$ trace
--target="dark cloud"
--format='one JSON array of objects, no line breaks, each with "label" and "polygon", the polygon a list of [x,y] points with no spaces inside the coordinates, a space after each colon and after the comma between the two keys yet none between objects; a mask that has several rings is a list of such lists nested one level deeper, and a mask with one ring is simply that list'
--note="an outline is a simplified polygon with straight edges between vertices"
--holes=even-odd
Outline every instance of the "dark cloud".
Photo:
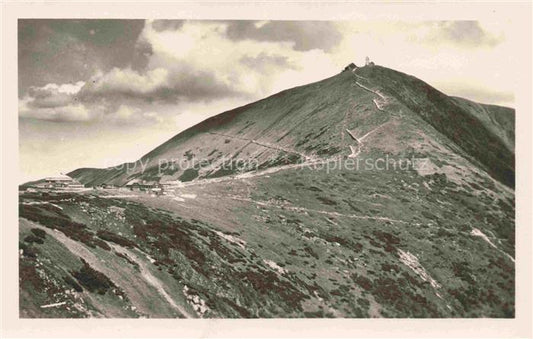
[{"label": "dark cloud", "polygon": [[137,45],[138,37],[144,26],[144,20],[65,20],[21,19],[18,23],[19,96],[23,94],[31,86],[43,86],[49,83],[69,83],[88,78],[97,71],[105,71],[115,67],[122,67],[130,65],[134,67],[141,67],[146,65],[148,47]]},{"label": "dark cloud", "polygon": [[430,43],[449,42],[466,47],[492,47],[503,41],[503,37],[497,37],[483,30],[478,21],[445,21],[433,24],[434,30],[434,35],[428,38]]},{"label": "dark cloud", "polygon": [[154,20],[152,23],[152,27],[158,32],[164,31],[167,30],[176,30],[180,29],[183,25],[185,21],[183,20]]},{"label": "dark cloud", "polygon": [[181,101],[200,101],[209,102],[217,99],[231,97],[241,97],[242,95],[228,84],[221,82],[210,72],[193,69],[184,65],[172,70],[160,69],[153,70],[142,73],[138,73],[130,69],[115,69],[101,77],[95,77],[84,87],[77,96],[82,102],[93,103],[105,101],[110,102],[169,103],[177,103]]},{"label": "dark cloud", "polygon": [[241,40],[250,39],[259,41],[278,42],[283,41],[294,42],[294,49],[300,51],[305,51],[315,49],[321,49],[325,51],[329,51],[340,43],[342,36],[333,23],[320,21],[271,21],[267,22],[262,25],[256,25],[256,21],[228,21],[227,36],[233,40]]},{"label": "dark cloud", "polygon": [[[108,103],[114,100],[122,101],[175,103],[180,100],[191,101],[209,101],[220,98],[240,96],[231,86],[218,80],[212,73],[182,65],[170,69],[166,81],[150,78],[150,70],[146,69],[153,52],[150,42],[139,38],[145,24],[143,20],[43,20],[25,19],[19,21],[18,33],[19,45],[19,96],[25,99],[29,108],[57,108],[82,103]],[[155,20],[152,24],[157,31],[179,29],[185,21],[177,20]],[[65,93],[47,85],[59,86],[74,83],[81,80],[88,82],[79,93]],[[99,84],[95,80],[94,74],[110,75]],[[128,83],[128,76],[134,80]],[[126,80],[119,78],[124,75]]]},{"label": "dark cloud", "polygon": [[148,42],[144,40],[140,39],[135,46],[130,64],[133,69],[138,70],[144,70],[148,64],[149,60],[153,53],[152,45]]},{"label": "dark cloud", "polygon": [[[239,80],[238,75],[231,72],[226,73],[226,80],[222,81],[210,71],[198,69],[186,62],[175,64],[163,62],[162,69],[167,72],[163,80],[152,64],[149,70],[148,65],[154,53],[150,41],[140,37],[145,24],[143,20],[44,20],[24,19],[19,21],[19,96],[24,99],[29,108],[56,108],[80,104],[110,103],[114,100],[121,102],[176,103],[180,101],[210,101],[223,98],[248,96],[235,89]],[[328,22],[305,22],[271,21],[258,25],[252,21],[223,21],[227,26],[227,38],[234,40],[251,39],[261,41],[285,41],[294,42],[294,49],[302,51],[317,48],[327,50],[339,43],[341,36],[333,24]],[[262,73],[297,67],[289,62],[287,57],[262,53],[255,57],[243,57],[238,61],[243,65]],[[150,24],[156,31],[179,30],[186,21],[178,20],[156,20]],[[58,90],[59,86],[74,84],[80,81],[87,82],[79,92],[73,93]]]},{"label": "dark cloud", "polygon": [[[236,90],[229,85],[221,82],[211,73],[182,67],[179,71],[169,72],[163,69],[158,69],[141,73],[135,71],[131,69],[120,69],[116,68],[107,73],[93,77],[88,83],[80,82],[76,84],[48,84],[42,87],[32,86],[23,98],[19,107],[19,113],[21,117],[30,117],[36,119],[59,121],[83,121],[107,119],[124,122],[128,119],[134,121],[158,121],[153,116],[147,115],[140,116],[141,111],[137,107],[144,107],[144,112],[148,112],[154,104],[177,104],[181,102],[210,102],[217,99],[245,97],[245,95]],[[127,110],[123,107],[136,107]],[[136,114],[123,114],[130,111]]]}]

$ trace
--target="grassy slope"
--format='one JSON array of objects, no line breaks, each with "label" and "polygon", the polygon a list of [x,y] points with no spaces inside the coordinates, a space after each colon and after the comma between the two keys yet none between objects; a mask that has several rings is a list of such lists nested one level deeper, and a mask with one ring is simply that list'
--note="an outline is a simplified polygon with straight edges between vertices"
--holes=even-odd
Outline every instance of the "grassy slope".
[{"label": "grassy slope", "polygon": [[501,140],[510,151],[514,152],[515,138],[515,114],[514,109],[493,105],[480,104],[466,99],[454,97],[453,100],[458,104],[473,114],[490,130],[501,139]]},{"label": "grassy slope", "polygon": [[[514,152],[510,151],[501,137],[506,131],[496,133],[492,132],[499,127],[494,124],[490,127],[481,121],[477,109],[471,109],[462,102],[459,106],[456,100],[438,91],[422,81],[408,75],[382,67],[377,66],[370,68],[366,68],[360,73],[382,86],[386,94],[390,95],[419,115],[428,123],[458,146],[491,175],[509,187],[514,187]],[[511,110],[507,110],[506,114],[512,114]],[[505,121],[514,120],[504,118]]]}]

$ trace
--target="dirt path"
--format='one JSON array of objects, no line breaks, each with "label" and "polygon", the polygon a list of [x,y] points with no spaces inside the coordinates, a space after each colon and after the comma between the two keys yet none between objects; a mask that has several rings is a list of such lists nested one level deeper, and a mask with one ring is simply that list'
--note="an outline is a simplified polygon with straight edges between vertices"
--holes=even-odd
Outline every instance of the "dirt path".
[{"label": "dirt path", "polygon": [[357,158],[361,151],[361,148],[358,146],[349,145],[349,146],[351,153],[351,154],[347,156],[350,158]]},{"label": "dirt path", "polygon": [[[367,137],[381,128],[388,123],[385,123],[370,131],[361,137],[357,137],[353,132],[346,128],[346,123],[348,112],[346,112],[342,124],[342,129],[346,131],[349,135],[357,144],[355,145],[349,145],[351,153],[348,157],[350,158],[354,158],[358,157],[362,150],[363,142]],[[377,90],[373,90],[363,85],[357,81],[355,81],[355,85],[379,97],[379,99],[373,99],[373,103],[379,111],[385,111],[383,106],[388,103],[388,99]],[[353,69],[352,73],[356,78],[361,79],[368,81],[368,79],[364,77],[357,75]],[[342,133],[341,141],[344,141],[344,133]]]},{"label": "dirt path", "polygon": [[[236,180],[240,180],[264,176],[283,171],[308,167],[310,168],[322,166],[328,163],[340,161],[343,156],[338,156],[330,158],[322,159],[311,158],[307,156],[307,161],[302,163],[286,165],[268,168],[263,170],[252,171],[236,175],[217,178],[193,180],[193,181],[182,183],[174,188],[195,186]],[[362,138],[357,138],[350,130],[346,129],[346,131],[352,139],[358,142],[358,145],[354,146],[350,145],[351,153],[349,157],[353,158],[358,156],[360,154],[363,144],[363,140],[381,128],[388,123],[386,123],[379,126],[367,133]],[[249,141],[248,139],[236,137],[238,139]],[[230,137],[232,136],[221,134],[216,134]],[[283,150],[280,147],[275,149]]]},{"label": "dirt path", "polygon": [[369,92],[379,96],[381,99],[386,100],[386,97],[382,95],[379,91],[375,90],[373,90],[363,85],[357,81],[356,80],[355,84],[360,87]]},{"label": "dirt path", "polygon": [[357,69],[353,69],[352,72],[353,75],[354,73],[354,76],[360,79],[362,79],[367,81],[369,80],[365,77],[359,75],[355,73]]},{"label": "dirt path", "polygon": [[358,139],[360,143],[361,142],[364,141],[366,138],[380,129],[390,122],[389,120],[388,122],[386,122],[372,130],[368,132],[364,135]]},{"label": "dirt path", "polygon": [[347,157],[351,158],[355,158],[360,154],[362,146],[362,143],[358,137],[354,134],[348,129],[346,129],[346,131],[353,140],[357,142],[357,145],[349,145],[351,152],[351,154]]},{"label": "dirt path", "polygon": [[[346,123],[346,113],[343,122],[343,128],[349,135],[357,144],[355,145],[349,145],[351,153],[348,157],[350,158],[354,158],[358,157],[361,152],[364,145],[363,142],[366,138],[384,126],[390,121],[386,122],[372,130],[367,133],[361,137],[357,137],[354,133],[345,127]],[[388,99],[382,94],[377,90],[373,90],[363,85],[359,82],[355,80],[355,84],[366,91],[378,96],[378,99],[373,99],[373,103],[379,111],[384,111],[384,105],[388,104]],[[364,77],[360,76],[356,74],[355,69],[351,72],[356,78],[361,79],[368,81],[368,79]],[[342,139],[344,141],[344,133]]]},{"label": "dirt path", "polygon": [[350,137],[358,143],[358,145],[361,144],[361,140],[354,135],[356,134],[352,134],[354,133],[348,129],[346,129],[346,131],[350,136]]},{"label": "dirt path", "polygon": [[366,133],[366,134],[359,138],[351,131],[347,129],[346,130],[346,131],[353,140],[357,142],[357,145],[353,146],[354,145],[349,145],[351,152],[351,153],[348,157],[352,158],[356,158],[361,152],[363,145],[364,147],[363,141],[369,136],[381,128],[389,122],[385,123]]},{"label": "dirt path", "polygon": [[177,188],[194,186],[225,182],[237,180],[243,180],[251,178],[265,176],[282,171],[298,169],[308,167],[310,168],[322,166],[328,163],[340,161],[341,157],[331,157],[333,158],[320,159],[316,159],[302,163],[286,165],[268,168],[263,170],[259,170],[246,172],[241,174],[216,178],[194,180],[189,182],[180,183],[179,185],[169,187],[170,189]]},{"label": "dirt path", "polygon": [[[373,104],[375,105],[377,109],[381,111],[385,111],[384,106],[388,104],[389,103],[388,98],[383,95],[379,90],[374,90],[362,84],[358,81],[356,79],[355,84],[366,91],[378,96],[378,98],[372,100]],[[360,76],[358,75],[354,72],[351,73],[358,79],[363,79],[368,82],[368,79]]]},{"label": "dirt path", "polygon": [[253,144],[255,144],[263,147],[288,153],[296,154],[307,160],[312,160],[313,158],[301,152],[275,145],[270,144],[262,142],[260,142],[254,139],[245,138],[227,134],[212,132],[208,132],[209,134],[227,137],[244,141],[247,141]]},{"label": "dirt path", "polygon": [[146,282],[155,288],[162,297],[168,302],[170,306],[176,310],[181,314],[187,318],[192,318],[195,317],[186,310],[175,302],[173,298],[166,292],[164,285],[159,279],[152,275],[149,269],[144,261],[139,259],[136,254],[129,250],[121,246],[112,243],[108,243],[115,251],[128,256],[132,260],[139,265],[141,275]]}]

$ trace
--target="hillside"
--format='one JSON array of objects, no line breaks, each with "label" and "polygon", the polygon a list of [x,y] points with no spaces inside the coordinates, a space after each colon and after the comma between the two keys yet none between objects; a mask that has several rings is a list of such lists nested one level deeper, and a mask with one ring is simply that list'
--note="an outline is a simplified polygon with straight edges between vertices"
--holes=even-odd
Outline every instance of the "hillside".
[{"label": "hillside", "polygon": [[[78,193],[20,194],[20,317],[160,317],[246,318],[345,317],[349,318],[478,317],[510,318],[515,316],[514,110],[482,104],[444,95],[416,78],[376,65],[346,71],[319,82],[287,90],[257,102],[215,116],[180,133],[141,158],[132,172],[121,169],[79,169],[68,174],[88,186],[109,183],[121,186],[135,178],[173,184],[163,197],[121,188]],[[167,165],[174,158],[181,166]],[[227,166],[241,162],[249,167]]]},{"label": "hillside", "polygon": [[[379,66],[358,68],[355,72],[348,71],[316,83],[288,90],[259,101],[215,116],[180,133],[144,156],[136,163],[104,169],[78,169],[68,174],[89,186],[105,183],[123,185],[135,178],[164,182],[177,180],[184,181],[228,175],[222,168],[235,159],[264,168],[283,164],[296,163],[318,158],[322,159],[350,154],[350,140],[346,136],[346,129],[362,135],[381,125],[394,130],[396,139],[402,142],[402,146],[390,151],[396,155],[420,146],[417,138],[422,133],[449,149],[466,157],[499,181],[510,187],[514,187],[514,110],[478,104],[461,99],[449,97],[416,78]],[[185,159],[198,165],[184,176],[186,169],[175,166],[159,166],[161,159],[163,164]],[[388,106],[386,110],[379,108],[384,105]]]}]

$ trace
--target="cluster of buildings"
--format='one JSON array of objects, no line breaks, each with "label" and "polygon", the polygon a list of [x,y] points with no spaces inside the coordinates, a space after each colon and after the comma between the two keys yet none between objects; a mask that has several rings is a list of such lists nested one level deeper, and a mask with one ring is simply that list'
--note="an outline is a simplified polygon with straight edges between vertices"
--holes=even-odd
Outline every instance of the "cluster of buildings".
[{"label": "cluster of buildings", "polygon": [[21,191],[32,192],[68,192],[89,190],[96,189],[100,190],[104,189],[126,189],[158,195],[166,195],[170,191],[178,186],[180,184],[175,182],[171,183],[160,183],[156,181],[137,179],[132,180],[122,187],[104,183],[100,185],[92,187],[86,187],[77,180],[66,175],[60,174],[62,175],[47,178],[21,186]]},{"label": "cluster of buildings", "polygon": [[124,186],[132,191],[138,191],[156,194],[157,195],[167,195],[168,191],[171,186],[170,184],[162,183],[155,181],[137,179],[133,179]]},{"label": "cluster of buildings", "polygon": [[[359,67],[352,62],[343,69],[343,72],[350,71],[354,71],[358,69]],[[368,56],[365,59],[365,66],[375,66],[375,64],[373,61],[372,62]]]},{"label": "cluster of buildings", "polygon": [[68,176],[64,175],[58,175],[60,176],[48,177],[38,181],[31,184],[26,187],[26,191],[30,192],[57,191],[77,191],[86,190],[87,188],[82,184],[78,181]]}]

